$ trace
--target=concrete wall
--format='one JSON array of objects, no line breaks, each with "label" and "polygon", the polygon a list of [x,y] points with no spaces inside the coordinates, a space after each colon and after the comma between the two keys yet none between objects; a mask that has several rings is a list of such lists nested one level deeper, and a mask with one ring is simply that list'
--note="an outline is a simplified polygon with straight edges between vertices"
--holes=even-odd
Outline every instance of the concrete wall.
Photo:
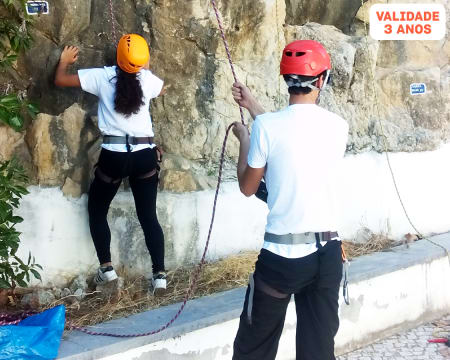
[{"label": "concrete wall", "polygon": [[[351,284],[351,306],[342,305],[340,309],[341,326],[336,341],[337,348],[341,351],[351,350],[361,343],[369,343],[385,336],[386,332],[408,328],[410,324],[414,324],[450,312],[450,285],[447,280],[450,273],[449,260],[446,256],[436,261],[416,265],[397,271]],[[382,260],[378,266],[386,265]]]},{"label": "concrete wall", "polygon": [[[398,247],[391,251],[364,256],[351,263],[349,281],[350,306],[345,305],[341,298],[339,315],[341,324],[336,339],[336,352],[339,354],[350,351],[394,333],[440,317],[450,312],[450,271],[449,260],[443,249],[423,240],[412,244],[410,248]],[[245,290],[241,288],[188,302],[186,309],[173,325],[163,332],[149,337],[125,339],[116,339],[104,337],[93,337],[75,332],[62,342],[59,359],[70,360],[89,360],[93,359],[112,360],[137,360],[156,359],[160,360],[187,359],[198,360],[231,359],[233,341],[238,327],[238,318],[242,308]],[[176,312],[181,304],[169,306],[95,326],[96,330],[122,334],[146,332],[164,325]],[[277,360],[295,359],[295,348],[296,316],[294,303],[289,304],[283,335],[280,342]],[[431,238],[433,241],[450,250],[450,233]]]},{"label": "concrete wall", "polygon": [[[92,271],[98,264],[89,232],[86,207],[87,196],[76,199],[65,198],[59,188],[30,187],[31,194],[24,198],[19,213],[26,220],[19,226],[23,234],[20,254],[27,256],[29,249],[44,268],[44,283],[51,282],[55,285],[66,282],[78,273]],[[345,160],[342,174],[336,178],[341,190],[338,197],[342,207],[339,230],[344,239],[357,238],[361,228],[366,227],[375,232],[384,232],[397,239],[409,232],[414,232],[403,213],[392,183],[384,154],[371,153],[348,155]],[[450,230],[450,220],[446,207],[450,200],[450,167],[444,166],[450,157],[450,143],[435,151],[416,153],[396,153],[390,155],[400,191],[411,218],[422,233],[440,233]],[[201,256],[207,236],[211,214],[214,192],[206,191],[177,194],[163,191],[158,196],[158,213],[166,238],[166,259],[169,267],[195,263]],[[213,260],[245,250],[257,250],[261,247],[267,210],[266,205],[254,197],[248,199],[240,194],[236,182],[225,183],[219,196],[215,224],[207,259]],[[113,262],[127,265],[130,271],[150,273],[150,258],[147,252],[140,227],[134,212],[134,203],[130,192],[120,192],[114,200],[109,216],[112,233]]]},{"label": "concrete wall", "polygon": [[[369,152],[358,155],[348,155],[345,160],[343,172],[339,180],[342,190],[339,197],[342,205],[342,210],[339,230],[345,239],[350,239],[356,236],[359,229],[364,226],[375,232],[384,232],[396,239],[400,239],[406,233],[414,231],[407,221],[398,199],[388,167],[385,154]],[[450,167],[444,165],[450,158],[450,143],[435,151],[415,153],[390,153],[389,156],[399,190],[410,217],[416,227],[424,234],[447,232],[450,228],[450,219],[448,215],[447,204],[450,199],[450,189],[448,185],[450,180]]]}]

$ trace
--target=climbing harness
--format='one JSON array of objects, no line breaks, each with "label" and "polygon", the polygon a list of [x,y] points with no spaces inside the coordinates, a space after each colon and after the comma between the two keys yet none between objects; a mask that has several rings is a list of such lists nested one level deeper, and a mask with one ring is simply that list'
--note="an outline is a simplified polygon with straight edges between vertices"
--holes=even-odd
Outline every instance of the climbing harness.
[{"label": "climbing harness", "polygon": [[154,138],[152,137],[137,137],[127,135],[123,136],[103,135],[103,144],[121,144],[126,145],[127,152],[131,152],[131,146],[142,144],[147,144],[152,145],[153,143]]},{"label": "climbing harness", "polygon": [[255,289],[264,293],[274,298],[281,299],[285,299],[292,295],[283,293],[275,289],[267,284],[257,276],[256,277],[254,272],[249,277],[247,307],[246,311],[247,315],[247,321],[250,326],[252,323],[252,316],[254,296]]},{"label": "climbing harness", "polygon": [[264,241],[273,243],[278,244],[286,245],[309,244],[332,241],[338,239],[338,236],[337,232],[322,232],[316,233],[312,232],[300,233],[292,234],[292,233],[280,235],[270,233],[266,232],[264,236]]},{"label": "climbing harness", "polygon": [[155,142],[153,142],[154,138],[152,137],[136,137],[127,135],[125,136],[120,136],[104,135],[103,138],[103,144],[121,144],[130,145],[147,144],[151,145]]},{"label": "climbing harness", "polygon": [[253,324],[252,323],[252,317],[253,303],[255,286],[254,279],[254,273],[251,273],[249,277],[249,293],[247,307],[247,320],[249,325]]}]

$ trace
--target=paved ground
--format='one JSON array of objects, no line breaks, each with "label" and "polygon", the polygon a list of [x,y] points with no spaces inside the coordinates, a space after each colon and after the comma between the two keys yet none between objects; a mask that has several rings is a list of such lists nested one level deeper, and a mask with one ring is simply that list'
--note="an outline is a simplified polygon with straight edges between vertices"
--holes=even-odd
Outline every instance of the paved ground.
[{"label": "paved ground", "polygon": [[[433,338],[433,333],[438,336],[449,336],[450,332],[450,315],[443,319],[429,324],[424,325],[412,330],[392,336],[386,339],[363,348],[351,353],[338,357],[338,360],[439,360],[450,359],[450,348],[443,344],[429,344],[427,340]],[[440,330],[444,330],[440,335],[436,333]]]}]

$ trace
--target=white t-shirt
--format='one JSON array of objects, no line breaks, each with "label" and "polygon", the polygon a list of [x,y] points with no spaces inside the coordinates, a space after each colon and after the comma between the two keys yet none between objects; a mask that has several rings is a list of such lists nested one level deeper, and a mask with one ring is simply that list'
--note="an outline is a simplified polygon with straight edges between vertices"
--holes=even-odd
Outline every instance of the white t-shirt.
[{"label": "white t-shirt", "polygon": [[[336,207],[334,183],[336,173],[345,152],[348,135],[348,124],[341,117],[314,104],[294,104],[279,112],[262,114],[256,117],[252,128],[251,141],[248,158],[248,165],[253,168],[266,168],[265,179],[268,191],[268,202],[269,211],[266,228],[266,232],[280,235],[294,233],[336,231]],[[263,247],[281,256],[295,258],[308,255],[316,251],[316,244],[283,245],[265,242]]]},{"label": "white t-shirt", "polygon": [[[81,87],[83,90],[99,97],[98,112],[98,125],[102,135],[106,135],[123,136],[128,135],[136,137],[153,137],[154,135],[149,107],[151,99],[157,97],[161,92],[163,85],[163,81],[157,77],[149,70],[141,70],[138,74],[144,95],[143,100],[144,103],[137,114],[132,114],[128,117],[115,111],[114,106],[116,77],[116,66],[100,68],[84,69],[78,71]],[[120,152],[127,152],[126,144],[103,144],[102,147],[108,150]],[[132,151],[140,150],[154,146],[143,144],[132,146]]]}]

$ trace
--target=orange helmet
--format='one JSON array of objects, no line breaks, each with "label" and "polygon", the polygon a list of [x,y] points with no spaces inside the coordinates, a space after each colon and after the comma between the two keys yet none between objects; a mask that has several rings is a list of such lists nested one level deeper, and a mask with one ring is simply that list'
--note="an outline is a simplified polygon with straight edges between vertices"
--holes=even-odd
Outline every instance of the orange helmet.
[{"label": "orange helmet", "polygon": [[150,57],[149,50],[146,40],[142,36],[135,34],[128,34],[123,36],[119,41],[117,48],[117,63],[120,68],[124,71],[128,73],[135,73],[139,72],[148,61]]},{"label": "orange helmet", "polygon": [[331,64],[330,57],[323,45],[316,41],[310,40],[297,40],[287,45],[283,51],[280,67],[280,75],[286,75],[290,74],[308,76],[316,76],[327,70],[331,70]]}]

